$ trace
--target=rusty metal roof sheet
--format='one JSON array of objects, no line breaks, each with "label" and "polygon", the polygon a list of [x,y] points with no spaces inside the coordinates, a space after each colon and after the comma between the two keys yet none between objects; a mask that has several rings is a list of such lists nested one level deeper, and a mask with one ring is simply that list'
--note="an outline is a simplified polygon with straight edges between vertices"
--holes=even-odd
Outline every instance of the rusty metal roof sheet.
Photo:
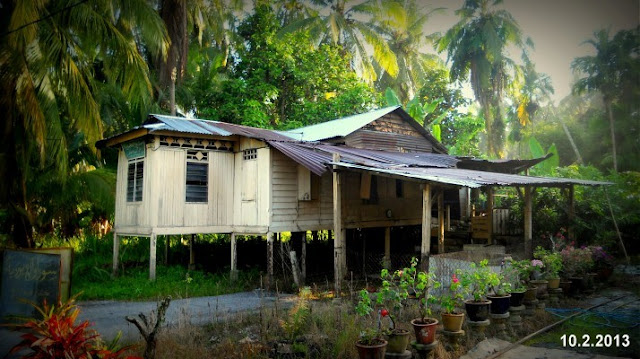
[{"label": "rusty metal roof sheet", "polygon": [[256,139],[278,141],[291,141],[290,137],[285,135],[278,131],[258,128],[216,121],[197,119],[191,119],[171,116],[152,114],[142,126],[149,129],[152,132],[161,130],[167,131],[224,136],[238,135]]}]

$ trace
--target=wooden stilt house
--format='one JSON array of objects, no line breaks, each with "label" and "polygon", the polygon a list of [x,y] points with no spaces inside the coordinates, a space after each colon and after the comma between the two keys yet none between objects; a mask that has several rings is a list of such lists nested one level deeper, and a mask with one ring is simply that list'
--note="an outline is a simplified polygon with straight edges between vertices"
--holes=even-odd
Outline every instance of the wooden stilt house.
[{"label": "wooden stilt house", "polygon": [[[544,159],[494,162],[448,156],[445,147],[400,107],[388,107],[370,112],[285,132],[254,128],[220,122],[153,115],[141,126],[122,134],[100,141],[96,146],[119,148],[114,235],[114,273],[118,267],[119,237],[130,235],[150,237],[150,278],[155,278],[156,239],[158,235],[209,233],[231,233],[231,268],[236,269],[235,235],[265,235],[267,240],[267,259],[269,275],[273,273],[273,234],[287,231],[332,230],[334,234],[334,277],[337,291],[346,271],[345,230],[352,228],[385,227],[385,258],[390,256],[390,228],[395,226],[422,225],[421,256],[423,260],[430,254],[432,232],[438,239],[438,252],[444,251],[445,217],[444,192],[470,188],[492,188],[496,186],[522,186],[527,203],[525,214],[525,243],[531,243],[531,191],[538,186],[598,185],[604,183],[596,182],[522,176],[514,174]],[[437,202],[438,222],[432,223],[432,202]],[[468,212],[468,195],[461,200],[461,212]]]}]

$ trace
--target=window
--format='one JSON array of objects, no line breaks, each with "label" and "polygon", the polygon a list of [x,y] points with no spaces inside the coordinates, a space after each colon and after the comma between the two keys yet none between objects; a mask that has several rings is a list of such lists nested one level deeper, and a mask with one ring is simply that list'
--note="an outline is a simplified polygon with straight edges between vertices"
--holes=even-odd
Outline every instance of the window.
[{"label": "window", "polygon": [[128,162],[127,181],[127,202],[138,202],[142,201],[143,187],[143,183],[144,163],[143,159],[137,159],[135,160],[131,160]]},{"label": "window", "polygon": [[208,201],[208,152],[198,151],[187,151],[186,178],[186,202],[205,203]]},{"label": "window", "polygon": [[399,179],[397,179],[395,180],[396,198],[402,198],[404,195],[403,181]]},{"label": "window", "polygon": [[257,149],[246,149],[248,150],[243,150],[243,159],[246,160],[252,160],[257,158]]}]

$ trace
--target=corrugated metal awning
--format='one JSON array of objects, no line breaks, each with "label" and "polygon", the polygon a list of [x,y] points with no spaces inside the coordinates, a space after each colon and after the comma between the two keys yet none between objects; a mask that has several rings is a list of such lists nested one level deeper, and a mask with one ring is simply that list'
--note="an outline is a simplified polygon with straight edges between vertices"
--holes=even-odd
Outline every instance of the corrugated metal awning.
[{"label": "corrugated metal awning", "polygon": [[424,168],[412,167],[392,169],[388,168],[377,168],[341,162],[331,162],[330,165],[339,168],[358,171],[368,172],[395,177],[404,177],[428,182],[476,188],[487,186],[521,186],[550,187],[572,185],[587,185],[591,186],[604,185],[611,185],[614,183],[609,182],[562,178],[525,176],[491,172],[470,170],[455,168]]}]

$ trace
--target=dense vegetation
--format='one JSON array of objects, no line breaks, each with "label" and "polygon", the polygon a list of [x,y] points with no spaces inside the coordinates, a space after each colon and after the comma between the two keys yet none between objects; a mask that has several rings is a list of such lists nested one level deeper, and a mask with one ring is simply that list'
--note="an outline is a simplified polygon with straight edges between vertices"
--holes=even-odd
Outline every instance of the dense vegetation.
[{"label": "dense vegetation", "polygon": [[[35,246],[51,235],[61,238],[86,235],[108,227],[113,218],[115,157],[112,151],[97,152],[94,141],[138,126],[149,112],[190,113],[197,117],[268,128],[285,129],[316,123],[399,102],[456,155],[529,158],[546,149],[557,154],[559,168],[538,168],[536,173],[615,181],[616,185],[607,191],[625,241],[635,241],[640,223],[638,171],[640,167],[640,37],[638,28],[611,33],[598,29],[588,41],[595,55],[576,58],[572,67],[577,78],[573,94],[556,105],[548,97],[554,92],[549,77],[538,72],[529,57],[533,44],[509,12],[500,7],[501,0],[468,0],[455,12],[460,21],[442,34],[430,32],[430,20],[447,10],[432,10],[415,0],[349,2],[344,0],[258,1],[243,10],[243,1],[161,0],[23,1],[1,0],[0,21],[0,109],[4,116],[0,145],[0,234],[3,246]],[[578,232],[587,239],[616,243],[605,189],[578,188]],[[538,192],[539,220],[541,233],[568,224],[557,189]],[[462,84],[470,82],[477,107],[462,95]],[[520,58],[509,58],[508,46],[522,51]],[[446,64],[434,54],[438,52],[448,55]]]}]

